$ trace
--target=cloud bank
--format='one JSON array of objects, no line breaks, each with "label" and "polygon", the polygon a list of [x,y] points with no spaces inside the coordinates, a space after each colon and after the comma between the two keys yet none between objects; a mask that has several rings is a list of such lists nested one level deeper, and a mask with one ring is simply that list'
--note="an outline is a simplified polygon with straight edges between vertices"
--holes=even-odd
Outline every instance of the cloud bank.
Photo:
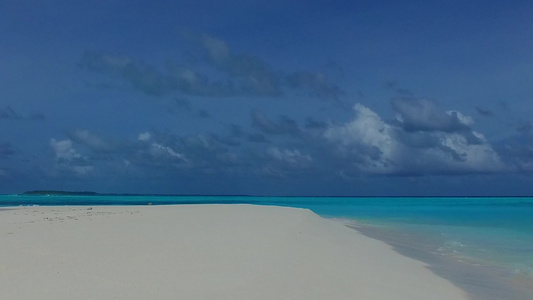
[{"label": "cloud bank", "polygon": [[[283,115],[273,118],[267,117],[262,111],[255,109],[250,111],[250,123],[248,127],[232,124],[217,131],[183,135],[177,135],[167,131],[142,131],[130,140],[123,140],[113,143],[87,130],[80,129],[69,132],[67,139],[50,139],[49,145],[53,153],[55,170],[66,175],[73,174],[79,177],[112,176],[143,178],[147,180],[158,178],[170,182],[187,178],[223,178],[237,180],[292,180],[298,178],[325,178],[343,180],[372,176],[391,177],[407,177],[506,173],[515,170],[516,166],[502,155],[520,156],[521,170],[532,170],[530,144],[511,148],[520,154],[496,150],[482,134],[473,129],[474,122],[472,118],[457,111],[445,110],[429,99],[393,99],[392,106],[395,116],[387,120],[363,104],[354,104],[352,118],[340,123],[327,122],[308,118],[300,122]],[[0,155],[4,157],[11,155],[11,146],[2,145]]]},{"label": "cloud bank", "polygon": [[[482,134],[472,129],[473,118],[456,111],[445,111],[432,101],[422,99],[394,100],[392,104],[396,117],[388,122],[369,108],[361,104],[354,105],[352,119],[344,123],[334,124],[308,119],[302,127],[295,120],[282,115],[274,122],[258,109],[251,111],[250,132],[236,125],[228,127],[226,134],[213,133],[179,136],[167,133],[139,132],[137,143],[130,143],[130,149],[119,153],[129,153],[128,161],[135,165],[185,172],[207,172],[211,174],[225,174],[229,171],[241,174],[258,174],[258,170],[267,170],[266,174],[277,174],[316,172],[323,174],[341,174],[347,176],[381,175],[386,176],[408,176],[497,173],[511,171],[510,167]],[[94,152],[106,147],[101,140],[84,131],[77,131],[77,142],[91,146]],[[58,158],[73,160],[80,157],[67,141],[63,141],[62,151],[56,150]]]},{"label": "cloud bank", "polygon": [[360,174],[368,173],[373,174],[404,175],[414,176],[422,175],[466,174],[500,172],[507,169],[498,154],[483,136],[469,127],[472,119],[457,112],[444,112],[438,109],[435,104],[426,100],[411,100],[407,101],[393,101],[393,105],[398,117],[392,122],[387,122],[369,108],[360,104],[354,106],[354,119],[346,124],[331,126],[324,132],[324,137],[332,146],[336,157],[345,161],[347,165],[346,172]]}]

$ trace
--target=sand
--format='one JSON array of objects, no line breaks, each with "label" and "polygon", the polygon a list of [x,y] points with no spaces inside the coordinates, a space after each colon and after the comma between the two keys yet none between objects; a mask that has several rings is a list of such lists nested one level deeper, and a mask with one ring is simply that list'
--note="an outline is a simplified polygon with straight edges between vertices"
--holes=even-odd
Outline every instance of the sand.
[{"label": "sand", "polygon": [[124,299],[233,299],[334,299],[459,300],[468,298],[464,292],[446,280],[432,273],[424,263],[398,254],[387,244],[362,235],[338,222],[322,218],[308,210],[267,206],[239,205],[182,205],[178,206],[106,206],[84,207],[34,207],[14,208],[0,211],[0,298],[9,300]]}]

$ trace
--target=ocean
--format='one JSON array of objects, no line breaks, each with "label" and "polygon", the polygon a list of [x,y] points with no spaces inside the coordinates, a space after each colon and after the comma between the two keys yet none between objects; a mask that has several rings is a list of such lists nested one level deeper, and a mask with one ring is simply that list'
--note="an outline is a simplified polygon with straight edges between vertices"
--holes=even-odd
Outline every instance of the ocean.
[{"label": "ocean", "polygon": [[0,206],[39,205],[135,205],[194,204],[246,204],[271,205],[306,208],[324,217],[338,219],[369,237],[379,239],[393,246],[398,252],[427,263],[434,272],[448,279],[472,294],[474,299],[533,299],[533,198],[479,197],[458,198],[408,197],[280,197],[228,196],[131,196],[105,195],[63,196],[31,195],[1,195]]}]

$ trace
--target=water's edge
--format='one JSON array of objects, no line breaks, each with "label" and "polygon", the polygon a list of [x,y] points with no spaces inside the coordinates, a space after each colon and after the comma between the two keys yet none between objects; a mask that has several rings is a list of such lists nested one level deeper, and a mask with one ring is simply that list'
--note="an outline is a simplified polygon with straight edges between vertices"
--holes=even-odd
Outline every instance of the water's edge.
[{"label": "water's edge", "polygon": [[528,300],[533,299],[533,292],[530,279],[524,278],[510,277],[502,270],[495,267],[476,265],[449,257],[433,253],[424,248],[420,244],[415,242],[410,238],[406,239],[406,235],[398,235],[397,232],[392,232],[385,229],[365,224],[361,224],[351,221],[346,221],[345,225],[368,237],[382,241],[393,247],[394,250],[400,254],[417,260],[427,264],[429,269],[437,275],[449,281],[466,292],[472,300]]}]

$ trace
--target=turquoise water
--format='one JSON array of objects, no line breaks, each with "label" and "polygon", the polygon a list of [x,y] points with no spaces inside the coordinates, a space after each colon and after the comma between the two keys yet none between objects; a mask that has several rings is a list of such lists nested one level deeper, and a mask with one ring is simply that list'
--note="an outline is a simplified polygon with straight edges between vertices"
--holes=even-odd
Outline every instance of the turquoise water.
[{"label": "turquoise water", "polygon": [[360,225],[373,227],[388,232],[390,236],[403,236],[419,246],[425,251],[464,261],[473,265],[479,265],[497,268],[508,279],[514,276],[533,279],[533,198],[405,198],[401,197],[381,198],[317,197],[259,197],[237,196],[47,196],[3,195],[0,199],[0,206],[35,205],[118,205],[205,204],[215,203],[228,204],[244,203],[266,205],[274,205],[307,208],[324,217],[339,218],[353,220]]}]

